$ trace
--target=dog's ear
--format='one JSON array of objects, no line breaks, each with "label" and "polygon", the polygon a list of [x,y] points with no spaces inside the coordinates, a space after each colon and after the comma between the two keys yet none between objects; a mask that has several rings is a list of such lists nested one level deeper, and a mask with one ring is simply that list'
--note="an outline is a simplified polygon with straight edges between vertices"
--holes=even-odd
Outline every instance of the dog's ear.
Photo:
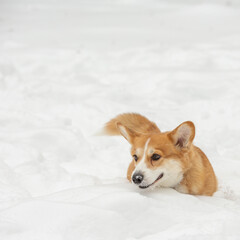
[{"label": "dog's ear", "polygon": [[137,133],[133,130],[125,126],[120,123],[116,123],[116,125],[121,135],[131,144],[133,144],[134,138],[138,136],[139,134]]},{"label": "dog's ear", "polygon": [[191,145],[195,136],[195,127],[192,121],[186,121],[178,126],[178,127],[169,133],[168,135],[173,142],[173,144],[177,147],[181,148],[185,148]]}]

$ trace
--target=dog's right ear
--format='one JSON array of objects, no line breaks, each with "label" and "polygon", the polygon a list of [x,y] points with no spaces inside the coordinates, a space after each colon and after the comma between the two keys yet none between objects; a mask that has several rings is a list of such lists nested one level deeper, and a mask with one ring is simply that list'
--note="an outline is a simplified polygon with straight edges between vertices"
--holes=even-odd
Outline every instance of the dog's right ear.
[{"label": "dog's right ear", "polygon": [[122,136],[131,144],[133,144],[134,138],[138,136],[138,133],[137,133],[131,129],[125,126],[124,126],[120,123],[116,123],[117,128]]}]

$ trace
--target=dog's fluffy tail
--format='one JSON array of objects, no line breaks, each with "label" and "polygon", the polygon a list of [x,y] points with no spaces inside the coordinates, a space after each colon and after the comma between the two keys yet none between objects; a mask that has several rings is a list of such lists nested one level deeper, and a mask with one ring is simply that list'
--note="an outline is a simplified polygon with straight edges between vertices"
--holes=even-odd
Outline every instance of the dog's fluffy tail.
[{"label": "dog's fluffy tail", "polygon": [[135,113],[125,113],[117,116],[106,123],[100,135],[120,135],[120,132],[117,126],[117,122],[124,126],[136,132],[144,134],[151,133],[159,133],[160,131],[156,124],[155,123],[150,121],[145,117],[139,114]]}]

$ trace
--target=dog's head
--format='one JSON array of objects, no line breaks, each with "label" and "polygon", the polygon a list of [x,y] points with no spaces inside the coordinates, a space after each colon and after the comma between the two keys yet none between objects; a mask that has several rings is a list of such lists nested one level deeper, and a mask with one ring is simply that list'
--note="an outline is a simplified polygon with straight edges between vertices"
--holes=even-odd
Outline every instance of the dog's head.
[{"label": "dog's head", "polygon": [[131,178],[132,182],[141,188],[147,188],[151,186],[155,186],[172,187],[181,182],[184,173],[189,165],[187,154],[186,154],[192,146],[192,142],[195,135],[195,128],[192,122],[188,121],[183,123],[171,132],[160,133],[140,133],[118,123],[117,126],[122,136],[132,145],[131,150],[131,154],[135,163],[135,169],[132,174]]}]

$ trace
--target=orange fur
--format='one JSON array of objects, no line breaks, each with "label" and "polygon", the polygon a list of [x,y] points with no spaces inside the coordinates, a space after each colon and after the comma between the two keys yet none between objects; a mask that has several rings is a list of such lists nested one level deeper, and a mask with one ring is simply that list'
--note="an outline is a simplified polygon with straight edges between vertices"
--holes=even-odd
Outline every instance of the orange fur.
[{"label": "orange fur", "polygon": [[145,117],[139,114],[133,113],[124,113],[126,114],[121,114],[117,116],[105,124],[104,130],[105,134],[110,135],[120,135],[120,132],[116,125],[119,123],[126,127],[130,129],[132,129],[136,132],[143,133],[141,134],[152,132],[152,133],[156,132],[156,133],[160,132],[159,128],[156,125],[156,124],[150,121]]},{"label": "orange fur", "polygon": [[[217,180],[211,164],[206,156],[198,147],[194,146],[192,142],[195,135],[195,128],[193,122],[185,122],[172,131],[163,133],[161,133],[156,124],[150,121],[146,118],[138,114],[129,113],[131,114],[122,114],[113,119],[106,124],[104,129],[106,134],[111,135],[117,135],[121,134],[129,141],[132,146],[131,151],[132,155],[137,154],[140,160],[144,156],[143,160],[148,170],[153,170],[160,168],[172,160],[180,166],[181,166],[182,175],[182,179],[174,188],[181,192],[197,195],[207,195],[211,196],[217,189]],[[130,182],[131,180],[132,174],[139,162],[132,160],[127,171],[127,177]],[[152,161],[151,157],[153,153],[161,156],[161,161]],[[146,157],[143,152],[147,139],[150,140],[146,155]]]}]

